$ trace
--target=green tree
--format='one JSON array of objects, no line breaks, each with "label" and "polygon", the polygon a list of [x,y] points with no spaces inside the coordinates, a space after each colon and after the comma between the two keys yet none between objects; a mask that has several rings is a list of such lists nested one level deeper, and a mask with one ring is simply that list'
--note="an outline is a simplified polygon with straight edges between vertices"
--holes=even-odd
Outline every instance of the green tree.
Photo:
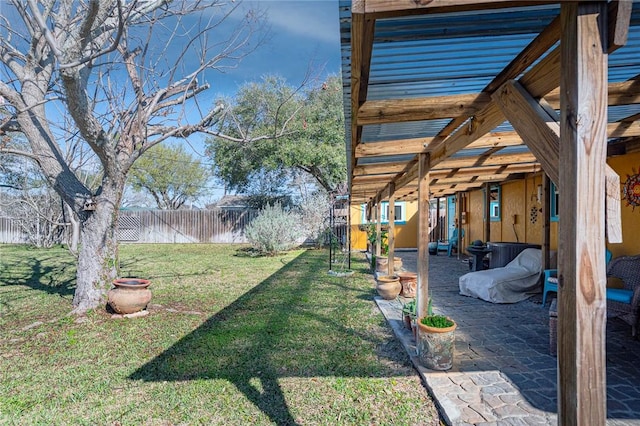
[{"label": "green tree", "polygon": [[160,209],[179,209],[186,201],[195,199],[205,193],[205,185],[209,177],[208,171],[204,168],[200,161],[196,160],[179,145],[174,147],[162,145],[157,145],[150,149],[147,154],[139,159],[132,168],[130,174],[130,183],[135,190],[144,191],[151,195]]},{"label": "green tree", "polygon": [[[232,105],[226,113],[221,127],[226,135],[234,134],[236,139],[212,137],[207,140],[208,152],[212,158],[215,173],[229,188],[244,191],[249,188],[252,179],[264,171],[280,171],[283,175],[292,170],[302,171],[309,175],[324,189],[331,191],[346,180],[346,157],[344,153],[344,123],[341,80],[338,76],[331,76],[321,85],[304,92],[286,84],[282,78],[269,76],[259,83],[249,83],[242,87]],[[254,135],[266,135],[261,138]]]}]

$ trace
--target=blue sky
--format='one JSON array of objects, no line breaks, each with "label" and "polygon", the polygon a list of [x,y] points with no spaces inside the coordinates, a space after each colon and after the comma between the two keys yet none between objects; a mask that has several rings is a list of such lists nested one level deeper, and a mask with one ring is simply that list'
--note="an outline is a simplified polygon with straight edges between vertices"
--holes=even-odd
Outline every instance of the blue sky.
[{"label": "blue sky", "polygon": [[214,92],[228,96],[233,95],[244,82],[257,81],[265,74],[277,74],[283,76],[290,85],[298,85],[303,79],[309,67],[323,75],[340,73],[340,42],[337,0],[298,0],[294,1],[282,0],[260,0],[256,1],[245,1],[243,7],[252,7],[256,5],[266,11],[272,35],[262,46],[241,61],[236,69],[229,70],[226,74],[213,74],[212,88]]},{"label": "blue sky", "polygon": [[[276,74],[284,77],[289,85],[296,86],[302,82],[311,65],[315,76],[321,79],[330,74],[339,74],[341,65],[338,0],[259,0],[257,1],[245,1],[243,7],[249,8],[257,6],[266,11],[270,28],[270,37],[266,42],[239,63],[237,67],[224,73],[216,73],[208,75],[212,87],[208,95],[214,98],[225,97],[233,97],[239,87],[247,82],[258,81],[265,75]],[[208,165],[209,161],[204,155],[203,141],[205,137],[201,135],[193,135],[187,143],[187,149],[196,157]],[[212,192],[208,200],[220,198],[223,194],[222,187],[212,182],[210,188]]]}]

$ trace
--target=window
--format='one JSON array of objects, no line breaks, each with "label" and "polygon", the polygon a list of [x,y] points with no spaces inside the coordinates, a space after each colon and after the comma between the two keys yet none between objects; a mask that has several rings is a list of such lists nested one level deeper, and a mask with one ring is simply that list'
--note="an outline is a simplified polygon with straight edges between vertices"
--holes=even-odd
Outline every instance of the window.
[{"label": "window", "polygon": [[492,185],[490,188],[490,197],[489,212],[491,221],[501,221],[501,189],[499,185]]},{"label": "window", "polygon": [[559,219],[558,209],[559,207],[559,193],[557,188],[555,184],[551,181],[550,194],[550,220],[556,223]]},{"label": "window", "polygon": [[[406,209],[405,202],[395,202],[395,208],[394,223],[398,225],[404,225],[406,222]],[[382,202],[381,209],[381,223],[388,223],[389,213],[389,202]],[[362,204],[362,223],[367,223],[366,216],[366,205]]]}]

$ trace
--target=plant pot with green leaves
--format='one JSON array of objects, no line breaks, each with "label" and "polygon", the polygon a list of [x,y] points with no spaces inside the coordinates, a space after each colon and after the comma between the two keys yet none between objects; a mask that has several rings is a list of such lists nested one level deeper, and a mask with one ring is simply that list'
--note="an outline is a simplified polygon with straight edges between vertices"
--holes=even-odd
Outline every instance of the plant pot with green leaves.
[{"label": "plant pot with green leaves", "polygon": [[415,319],[416,315],[416,299],[412,299],[405,303],[402,308],[403,320],[405,326],[408,330],[412,330],[413,328],[412,324]]},{"label": "plant pot with green leaves", "polygon": [[427,316],[422,317],[417,321],[419,330],[417,340],[418,355],[421,362],[425,367],[435,370],[448,370],[452,368],[454,354],[455,336],[454,331],[458,325],[452,319],[443,315],[437,315],[433,314],[431,300],[429,299]]}]

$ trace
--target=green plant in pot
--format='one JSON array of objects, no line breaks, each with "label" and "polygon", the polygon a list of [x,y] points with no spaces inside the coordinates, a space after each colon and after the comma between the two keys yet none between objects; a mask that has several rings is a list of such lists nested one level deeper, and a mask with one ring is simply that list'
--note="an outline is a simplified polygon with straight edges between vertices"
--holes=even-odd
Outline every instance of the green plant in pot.
[{"label": "green plant in pot", "polygon": [[407,329],[412,330],[412,324],[416,316],[416,311],[417,307],[415,298],[403,304],[402,311],[403,316],[404,324]]},{"label": "green plant in pot", "polygon": [[431,296],[428,303],[427,315],[418,319],[418,326],[419,330],[417,344],[418,354],[421,362],[425,367],[436,370],[447,370],[452,368],[454,352],[455,336],[454,331],[458,325],[452,319],[443,315],[438,315],[433,313]]}]

